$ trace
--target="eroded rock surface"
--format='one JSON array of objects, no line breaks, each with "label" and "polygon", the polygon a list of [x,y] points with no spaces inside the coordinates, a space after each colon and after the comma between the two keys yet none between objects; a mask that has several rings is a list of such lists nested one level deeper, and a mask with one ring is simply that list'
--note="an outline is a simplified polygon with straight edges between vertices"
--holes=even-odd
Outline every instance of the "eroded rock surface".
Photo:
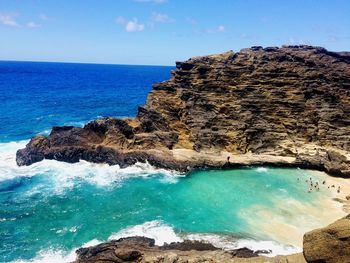
[{"label": "eroded rock surface", "polygon": [[229,251],[224,251],[210,244],[197,241],[186,241],[178,243],[173,243],[160,246],[156,246],[154,240],[146,237],[129,237],[100,244],[96,246],[85,248],[81,248],[76,251],[77,255],[76,263],[86,263],[99,262],[110,263],[115,262],[119,263],[124,262],[172,263],[186,263],[190,262],[194,263],[205,262],[280,262],[300,263],[305,262],[301,254],[283,257],[268,258],[264,257],[258,257],[259,252],[255,252],[246,248]]},{"label": "eroded rock surface", "polygon": [[303,244],[303,251],[306,261],[312,263],[350,263],[350,213],[349,215],[323,228],[314,230],[305,234]]},{"label": "eroded rock surface", "polygon": [[191,58],[184,62],[178,62],[169,80],[154,85],[149,95],[145,106],[139,108],[137,116],[133,119],[121,119],[107,118],[89,122],[84,128],[66,127],[54,127],[49,137],[38,136],[33,138],[25,148],[17,152],[17,165],[29,165],[45,158],[75,163],[81,159],[94,162],[102,162],[124,166],[147,161],[155,166],[185,171],[190,168],[207,166],[220,167],[225,164],[227,156],[231,157],[229,166],[239,164],[269,164],[292,165],[321,169],[338,176],[350,177],[350,52],[335,53],[322,48],[307,46],[287,46],[280,48],[270,48],[254,47],[235,52],[227,52],[222,54]]}]

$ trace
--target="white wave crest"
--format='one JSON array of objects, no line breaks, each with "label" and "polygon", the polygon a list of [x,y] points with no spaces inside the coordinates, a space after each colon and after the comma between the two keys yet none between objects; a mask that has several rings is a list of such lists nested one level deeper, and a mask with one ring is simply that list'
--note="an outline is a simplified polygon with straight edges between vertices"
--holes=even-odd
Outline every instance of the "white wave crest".
[{"label": "white wave crest", "polygon": [[263,255],[271,257],[278,255],[286,255],[301,252],[302,249],[293,246],[281,244],[277,242],[273,241],[260,241],[252,239],[238,239],[228,235],[204,234],[188,234],[183,238],[190,240],[197,240],[206,242],[210,243],[219,248],[226,250],[232,250],[245,247],[250,249],[254,251],[262,250],[269,251],[269,254],[261,254]]},{"label": "white wave crest", "polygon": [[[254,251],[261,250],[271,251],[271,254],[261,254],[267,256],[286,255],[301,252],[301,248],[285,245],[272,241],[260,241],[249,239],[237,239],[231,236],[224,236],[213,234],[177,234],[173,228],[160,220],[152,220],[139,225],[129,227],[111,235],[107,240],[113,240],[125,237],[138,236],[142,236],[152,238],[155,240],[155,244],[159,246],[166,244],[164,243],[179,242],[186,240],[196,240],[210,243],[219,248],[226,250],[231,250],[246,247]],[[38,252],[34,258],[29,260],[15,260],[10,263],[54,263],[71,262],[75,260],[76,256],[75,251],[79,248],[75,248],[70,251],[58,250],[59,249],[48,248],[48,249]],[[97,245],[105,241],[94,239],[82,245],[81,247],[88,247]]]},{"label": "white wave crest", "polygon": [[302,252],[302,248],[291,246],[293,245],[286,245],[273,241],[261,241],[249,239],[241,239],[237,241],[237,247],[246,247],[250,249],[255,251],[262,250],[269,251],[270,249],[271,253],[269,254],[263,254],[261,255],[269,256],[286,255],[298,253]]},{"label": "white wave crest", "polygon": [[[87,162],[82,160],[77,163],[70,164],[53,160],[46,160],[27,166],[18,167],[15,160],[16,152],[19,149],[24,148],[28,141],[18,141],[20,142],[0,143],[0,181],[10,180],[19,177],[29,177],[37,175],[45,175],[50,177],[57,192],[59,192],[65,189],[74,187],[77,183],[84,181],[99,186],[104,187],[120,185],[121,182],[127,178],[134,177],[146,177],[156,175],[161,175],[163,183],[173,183],[177,181],[179,177],[185,176],[183,174],[163,169],[158,169],[147,163],[137,163],[126,168],[121,168],[117,165],[99,164]],[[169,177],[168,180],[164,178]]]},{"label": "white wave crest", "polygon": [[264,173],[268,172],[268,168],[264,167],[260,167],[256,168],[256,171],[260,173]]},{"label": "white wave crest", "polygon": [[123,238],[121,237],[140,236],[148,237],[154,239],[156,245],[164,245],[165,243],[178,242],[185,240],[196,240],[210,243],[219,248],[226,250],[231,250],[246,247],[254,251],[263,250],[271,252],[268,254],[262,254],[266,256],[286,255],[301,252],[303,249],[294,246],[281,244],[274,241],[261,241],[250,239],[238,239],[228,235],[206,234],[190,234],[192,233],[184,234],[177,234],[172,227],[159,220],[155,220],[153,221],[149,221],[142,224],[126,228],[110,236],[108,240]]},{"label": "white wave crest", "polygon": [[165,224],[161,221],[156,220],[150,221],[144,223],[140,225],[133,226],[122,230],[116,233],[111,235],[108,239],[110,240],[117,239],[124,237],[137,236],[142,236],[155,239],[155,245],[164,245],[164,243],[179,242],[183,240],[178,236],[177,236],[174,230],[171,226]]},{"label": "white wave crest", "polygon": [[[39,251],[34,258],[29,260],[24,260],[20,259],[18,260],[12,261],[9,263],[66,263],[75,261],[76,257],[76,253],[74,252],[79,248],[77,247],[69,251],[68,252],[60,249],[49,248],[44,250]],[[94,239],[82,245],[81,247],[88,247],[97,245],[104,242],[96,239]]]},{"label": "white wave crest", "polygon": [[75,261],[76,257],[75,251],[76,249],[71,250],[70,252],[66,252],[63,250],[47,249],[49,250],[43,250],[37,253],[37,254],[33,259],[27,260],[16,260],[9,263],[66,263]]}]

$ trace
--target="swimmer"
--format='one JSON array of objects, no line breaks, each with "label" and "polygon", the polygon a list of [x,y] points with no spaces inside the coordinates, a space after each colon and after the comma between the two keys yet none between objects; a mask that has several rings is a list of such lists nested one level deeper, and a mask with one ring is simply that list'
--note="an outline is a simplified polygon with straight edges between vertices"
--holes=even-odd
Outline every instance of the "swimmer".
[{"label": "swimmer", "polygon": [[322,184],[326,184],[326,183],[325,179],[322,183]]}]

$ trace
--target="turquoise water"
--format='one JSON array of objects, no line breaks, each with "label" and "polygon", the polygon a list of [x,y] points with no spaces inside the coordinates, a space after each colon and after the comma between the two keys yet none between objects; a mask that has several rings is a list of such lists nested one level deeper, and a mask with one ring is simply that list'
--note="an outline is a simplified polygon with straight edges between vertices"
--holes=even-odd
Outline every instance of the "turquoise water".
[{"label": "turquoise water", "polygon": [[158,170],[144,164],[123,169],[84,162],[69,164],[46,160],[28,167],[17,167],[15,160],[16,149],[22,148],[33,135],[48,134],[53,125],[83,125],[90,120],[104,116],[134,116],[138,106],[144,103],[152,84],[169,78],[172,67],[51,63],[11,62],[0,61],[0,186],[0,262],[70,262],[74,260],[76,248],[89,245],[124,236],[142,235],[154,238],[158,244],[186,239],[199,239],[211,242],[220,247],[233,248],[245,246],[255,249],[272,249],[274,254],[289,253],[300,250],[303,232],[328,224],[329,214],[335,219],[341,217],[335,212],[341,209],[326,201],[331,201],[330,192],[323,188],[318,192],[307,193],[308,185],[305,180],[310,177],[320,181],[326,176],[321,173],[296,169],[251,168],[228,171],[197,171],[186,176],[168,171]]},{"label": "turquoise water", "polygon": [[[295,218],[300,211],[293,212],[293,206],[289,206],[287,211],[279,205],[292,200],[297,206],[305,204],[317,207],[328,194],[325,189],[311,194],[307,194],[308,186],[305,180],[310,177],[321,182],[322,176],[314,172],[298,169],[250,168],[231,170],[195,171],[186,176],[168,171],[154,169],[147,165],[142,164],[120,170],[117,166],[100,165],[84,162],[69,164],[46,160],[28,167],[16,167],[12,153],[17,148],[22,147],[24,143],[0,143],[0,169],[9,171],[0,178],[0,261],[8,262],[21,259],[26,260],[37,258],[40,253],[50,251],[59,251],[63,258],[76,248],[81,246],[92,240],[105,241],[110,238],[133,234],[141,234],[155,237],[158,243],[176,241],[189,237],[220,238],[224,237],[226,244],[234,244],[239,240],[268,240],[282,243],[272,235],[256,230],[254,210],[259,207],[285,219],[288,224],[300,224]],[[308,215],[303,221],[323,225],[316,215]],[[269,221],[273,219],[260,217],[259,220]]]}]

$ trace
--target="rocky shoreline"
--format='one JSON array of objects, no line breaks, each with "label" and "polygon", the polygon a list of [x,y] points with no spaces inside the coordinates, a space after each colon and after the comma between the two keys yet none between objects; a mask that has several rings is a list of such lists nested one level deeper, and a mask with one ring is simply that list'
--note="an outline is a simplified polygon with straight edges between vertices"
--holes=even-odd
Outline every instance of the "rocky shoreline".
[{"label": "rocky shoreline", "polygon": [[227,251],[218,248],[210,244],[197,241],[188,241],[166,244],[162,246],[156,246],[154,239],[143,237],[139,237],[135,236],[114,240],[91,247],[81,248],[76,251],[77,255],[76,263],[101,262],[138,262],[159,263],[163,262],[170,263],[193,262],[191,263],[202,262],[293,262],[297,263],[304,262],[302,253],[288,256],[280,256],[272,258],[264,257],[258,255],[268,253],[268,251],[253,251],[247,248],[243,248]]},{"label": "rocky shoreline", "polygon": [[[222,54],[191,58],[183,63],[178,61],[170,79],[154,85],[145,106],[139,107],[136,118],[104,118],[90,122],[81,128],[71,126],[53,127],[49,136],[37,136],[31,139],[25,148],[17,151],[16,159],[18,166],[29,165],[44,159],[50,159],[73,163],[82,160],[126,167],[139,162],[147,162],[156,167],[186,172],[193,169],[210,168],[232,168],[249,165],[260,165],[310,168],[324,171],[334,176],[350,178],[350,52],[331,52],[321,47],[303,46],[285,46],[281,47],[252,47],[235,53],[231,51]],[[152,240],[141,238],[130,238],[102,244],[92,248],[78,250],[78,262],[124,262],[128,261],[149,262],[303,262],[302,254],[291,258],[257,259],[262,261],[238,261],[236,252],[227,252],[199,243],[162,247],[152,246]],[[337,260],[339,256],[326,249],[336,260],[325,257],[321,259],[305,249],[329,244],[329,234],[313,240],[306,235],[304,245],[304,255],[308,262],[350,262]],[[349,217],[341,222],[341,231],[332,229],[330,233],[342,233],[331,237],[347,245],[349,241]],[[206,247],[206,251],[177,249],[196,245]],[[349,259],[350,252],[345,251],[344,258]],[[350,246],[340,246],[346,250]],[[245,251],[251,256],[256,254]]]},{"label": "rocky shoreline", "polygon": [[184,62],[178,62],[170,80],[155,84],[149,95],[145,106],[139,107],[137,117],[130,119],[105,118],[93,121],[80,128],[71,126],[53,127],[50,136],[35,136],[25,148],[17,151],[17,165],[28,165],[46,159],[71,162],[82,160],[125,167],[140,162],[148,162],[153,166],[181,171],[207,167],[234,167],[238,165],[272,165],[301,167],[322,170],[334,176],[350,178],[350,93],[350,52],[331,52],[319,47],[303,46],[288,46],[280,48],[270,48],[254,47],[236,52],[227,52],[222,54],[192,58]]},{"label": "rocky shoreline", "polygon": [[90,247],[85,248],[81,248],[76,251],[77,255],[76,263],[103,262],[138,262],[159,263],[163,262],[170,263],[190,262],[194,263],[205,262],[237,262],[292,263],[301,263],[305,262],[314,263],[342,263],[350,262],[350,214],[323,228],[314,230],[304,234],[303,253],[296,254],[285,256],[265,257],[264,254],[268,254],[270,251],[253,251],[247,248],[242,248],[226,251],[218,248],[208,243],[204,243],[199,241],[187,241],[165,244],[162,246],[156,246],[154,239],[143,237],[130,237],[114,240]]}]

